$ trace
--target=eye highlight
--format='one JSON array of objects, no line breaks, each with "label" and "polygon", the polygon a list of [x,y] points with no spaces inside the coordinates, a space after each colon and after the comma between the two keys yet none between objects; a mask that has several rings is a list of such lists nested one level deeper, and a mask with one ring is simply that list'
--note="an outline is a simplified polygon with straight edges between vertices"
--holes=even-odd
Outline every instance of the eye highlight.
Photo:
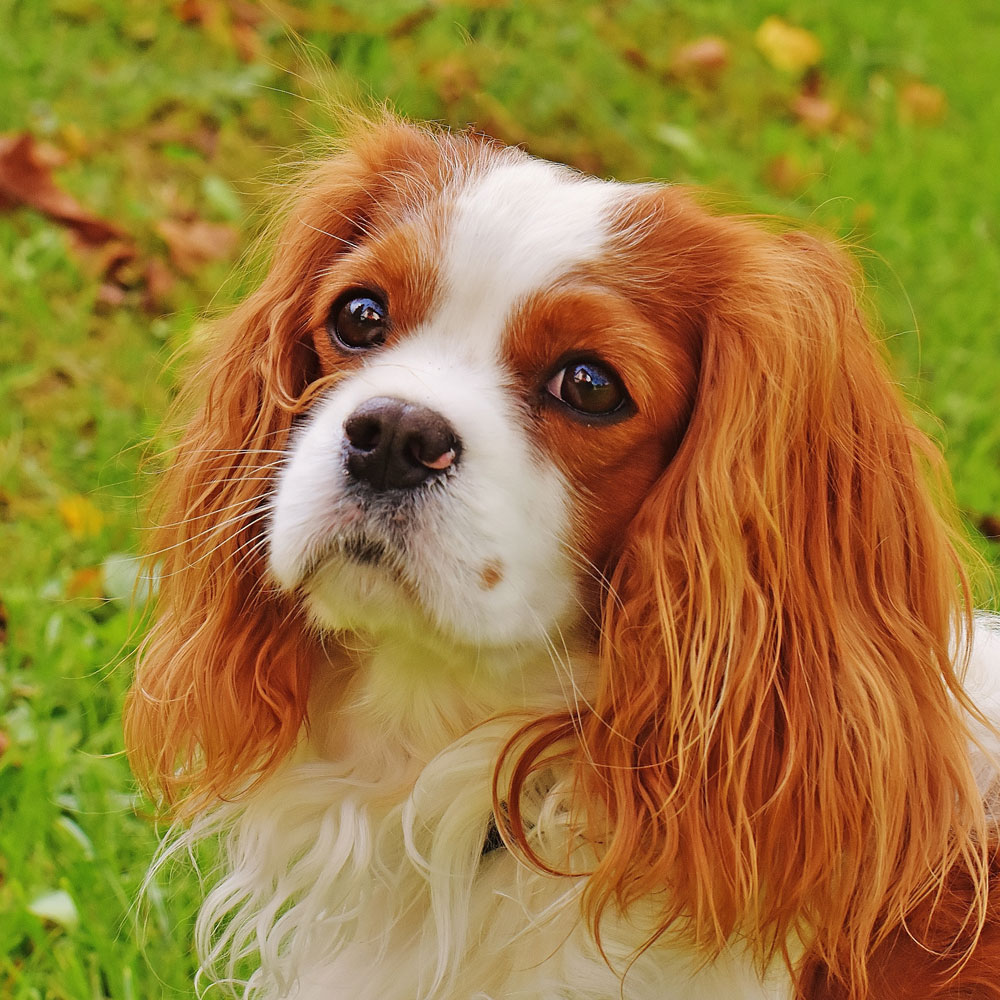
[{"label": "eye highlight", "polygon": [[343,347],[353,351],[370,349],[384,343],[389,326],[389,315],[385,297],[379,292],[368,289],[351,289],[340,296],[333,304],[326,320],[326,330],[331,339]]},{"label": "eye highlight", "polygon": [[548,393],[579,413],[591,416],[609,415],[623,409],[630,400],[627,392],[617,372],[609,364],[591,359],[577,359],[566,364],[549,379],[544,388]]}]

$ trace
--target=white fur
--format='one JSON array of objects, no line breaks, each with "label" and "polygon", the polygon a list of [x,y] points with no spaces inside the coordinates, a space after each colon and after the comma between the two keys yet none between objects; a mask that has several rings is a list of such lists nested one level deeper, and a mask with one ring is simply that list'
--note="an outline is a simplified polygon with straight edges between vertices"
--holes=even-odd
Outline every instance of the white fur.
[{"label": "white fur", "polygon": [[[205,836],[209,824],[227,831],[225,876],[206,899],[198,924],[198,945],[213,979],[238,980],[238,958],[260,958],[261,966],[247,984],[248,996],[302,1000],[564,1000],[615,1000],[620,997],[665,1000],[784,1000],[790,996],[786,975],[775,971],[763,982],[736,947],[704,968],[687,949],[660,942],[637,959],[634,952],[643,939],[641,911],[602,924],[605,962],[579,915],[583,878],[552,878],[523,866],[506,850],[479,857],[491,810],[489,775],[510,724],[495,722],[458,739],[422,768],[398,759],[376,776],[370,762],[301,760],[284,768],[244,807],[224,807],[187,836]],[[543,857],[559,858],[573,834],[564,788],[550,775],[549,783],[538,786],[532,841]]]}]

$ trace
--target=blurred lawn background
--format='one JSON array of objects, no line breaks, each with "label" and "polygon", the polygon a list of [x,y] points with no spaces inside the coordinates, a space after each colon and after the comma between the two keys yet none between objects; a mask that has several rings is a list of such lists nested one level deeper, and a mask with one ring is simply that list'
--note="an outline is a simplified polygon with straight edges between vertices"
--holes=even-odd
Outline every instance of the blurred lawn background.
[{"label": "blurred lawn background", "polygon": [[[134,3],[124,0],[0,0],[0,997],[69,1000],[191,997],[193,880],[180,875],[153,890],[141,921],[130,910],[157,838],[150,823],[137,815],[129,773],[120,755],[120,705],[128,676],[130,556],[139,547],[139,510],[157,465],[140,461],[177,383],[171,353],[188,339],[206,311],[232,303],[248,279],[230,276],[276,180],[331,125],[322,98],[331,91],[388,99],[403,114],[461,127],[469,123],[535,153],[623,179],[663,178],[707,186],[726,207],[780,215],[827,229],[858,249],[899,379],[946,450],[969,533],[988,559],[999,562],[1000,474],[1000,98],[996,84],[1000,5],[974,0],[896,4],[709,0],[529,3],[348,0],[343,3],[225,0]],[[40,177],[75,199],[77,221],[67,226],[3,193],[5,162],[17,140]],[[116,227],[84,247],[77,235],[90,214]]]}]

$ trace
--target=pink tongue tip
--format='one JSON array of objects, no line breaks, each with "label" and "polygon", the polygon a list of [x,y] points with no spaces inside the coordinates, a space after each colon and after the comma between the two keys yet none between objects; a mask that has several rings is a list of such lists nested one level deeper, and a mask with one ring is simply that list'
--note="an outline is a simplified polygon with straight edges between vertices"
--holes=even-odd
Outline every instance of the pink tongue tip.
[{"label": "pink tongue tip", "polygon": [[425,467],[436,470],[441,470],[451,466],[455,458],[455,453],[454,449],[450,449],[432,460],[421,459],[421,462]]}]

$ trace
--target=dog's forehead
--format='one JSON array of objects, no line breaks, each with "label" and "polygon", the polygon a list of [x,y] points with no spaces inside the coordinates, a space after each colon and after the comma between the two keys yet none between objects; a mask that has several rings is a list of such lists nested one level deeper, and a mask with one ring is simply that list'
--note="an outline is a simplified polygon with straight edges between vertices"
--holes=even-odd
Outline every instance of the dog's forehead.
[{"label": "dog's forehead", "polygon": [[606,253],[612,238],[613,207],[623,199],[625,186],[580,175],[559,165],[526,157],[492,164],[462,179],[446,196],[449,206],[441,250],[439,294],[426,331],[453,340],[473,334],[479,343],[497,348],[508,319],[520,301],[550,286],[567,272]]}]

